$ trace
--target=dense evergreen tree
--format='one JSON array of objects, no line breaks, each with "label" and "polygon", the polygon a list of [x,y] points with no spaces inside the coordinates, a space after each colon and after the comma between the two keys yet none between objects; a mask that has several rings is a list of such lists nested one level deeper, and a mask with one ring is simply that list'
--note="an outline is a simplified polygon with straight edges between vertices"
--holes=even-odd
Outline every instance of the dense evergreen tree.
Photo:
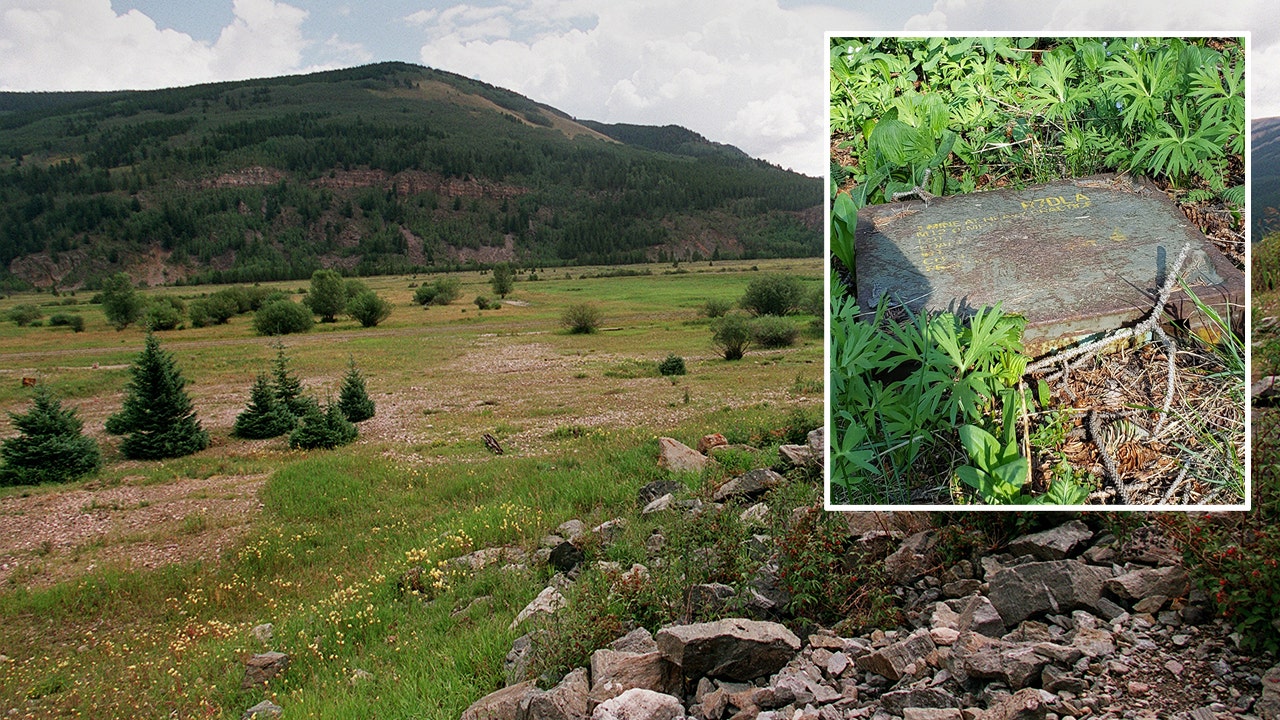
[{"label": "dense evergreen tree", "polygon": [[190,399],[185,391],[185,380],[170,354],[162,350],[155,336],[148,333],[145,347],[130,369],[131,379],[124,390],[126,394],[121,411],[109,418],[106,424],[108,432],[125,436],[121,444],[121,452],[129,459],[156,459],[185,456],[203,449],[209,444],[209,436],[201,427]]},{"label": "dense evergreen tree", "polygon": [[96,442],[82,433],[83,423],[77,418],[74,409],[64,409],[59,401],[45,385],[38,384],[32,407],[24,414],[9,414],[20,434],[0,442],[0,455],[4,462],[0,467],[0,486],[70,481],[96,470],[100,464],[100,453]]},{"label": "dense evergreen tree", "polygon": [[318,405],[313,405],[302,418],[301,425],[291,433],[289,441],[291,447],[301,449],[331,449],[351,442],[358,436],[358,430],[343,414],[336,403],[331,403],[322,411]]},{"label": "dense evergreen tree", "polygon": [[251,390],[249,405],[236,418],[233,428],[233,435],[243,438],[258,439],[277,437],[291,431],[297,423],[297,418],[289,411],[288,407],[278,400],[269,380],[265,374],[259,374]]},{"label": "dense evergreen tree", "polygon": [[365,380],[352,360],[340,390],[338,406],[346,418],[354,423],[363,421],[374,416],[375,412],[375,404],[368,395]]}]

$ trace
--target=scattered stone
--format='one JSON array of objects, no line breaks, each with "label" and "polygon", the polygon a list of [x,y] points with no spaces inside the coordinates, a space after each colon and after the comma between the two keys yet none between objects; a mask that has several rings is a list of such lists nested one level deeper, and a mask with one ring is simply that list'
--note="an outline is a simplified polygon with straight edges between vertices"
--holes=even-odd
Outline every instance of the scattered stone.
[{"label": "scattered stone", "polygon": [[531,667],[532,661],[532,634],[526,634],[517,638],[513,643],[511,649],[504,658],[504,675],[508,686],[532,679]]},{"label": "scattered stone", "polygon": [[462,714],[459,720],[512,720],[523,717],[523,708],[527,706],[533,696],[539,693],[533,681],[530,680],[506,687],[476,700]]},{"label": "scattered stone", "polygon": [[265,645],[269,644],[273,636],[274,628],[272,623],[264,623],[256,626],[251,631],[253,636],[260,644]]},{"label": "scattered stone", "polygon": [[282,717],[283,712],[283,708],[273,703],[269,700],[263,700],[263,701],[245,710],[241,720],[275,720]]},{"label": "scattered stone", "polygon": [[776,623],[739,619],[727,619],[714,622],[671,627],[660,630],[655,640],[664,657],[680,667],[687,678],[709,677],[745,681],[772,674],[792,659],[801,647],[800,639],[784,626]]},{"label": "scattered stone", "polygon": [[733,587],[719,583],[708,583],[691,586],[689,590],[689,602],[691,607],[709,610],[713,612],[723,610],[736,593]]},{"label": "scattered stone", "polygon": [[783,445],[779,446],[779,454],[782,461],[794,467],[803,468],[810,467],[819,463],[821,458],[817,456],[809,445]]},{"label": "scattered stone", "polygon": [[936,562],[933,551],[938,541],[938,533],[933,530],[925,530],[914,534],[904,540],[897,550],[885,559],[884,567],[891,579],[900,584],[907,584],[925,573]]},{"label": "scattered stone", "polygon": [[1011,695],[992,703],[985,713],[978,716],[979,720],[1044,720],[1048,709],[1055,701],[1054,697],[1042,690],[1034,688],[1024,688]]},{"label": "scattered stone", "polygon": [[1030,554],[1038,560],[1045,561],[1061,560],[1070,556],[1093,536],[1093,532],[1080,520],[1073,520],[1067,523],[1045,531],[1022,536],[1012,541],[1007,550],[1016,556]]},{"label": "scattered stone", "polygon": [[671,509],[675,506],[675,498],[673,494],[668,493],[653,500],[642,508],[641,515],[647,515]]},{"label": "scattered stone", "polygon": [[271,651],[264,653],[253,655],[246,663],[245,675],[242,681],[241,689],[246,690],[256,687],[260,688],[286,669],[290,661],[290,657],[284,653]]},{"label": "scattered stone", "polygon": [[349,684],[353,686],[366,682],[372,681],[374,678],[373,674],[365,670],[359,668],[355,668],[349,680]]},{"label": "scattered stone", "polygon": [[767,468],[759,468],[745,473],[726,482],[717,489],[713,497],[716,502],[724,502],[731,499],[753,499],[776,487],[782,483],[784,479],[781,475]]},{"label": "scattered stone", "polygon": [[926,708],[905,708],[901,714],[904,720],[964,720],[964,715],[959,709],[949,708],[942,709]]},{"label": "scattered stone", "polygon": [[569,573],[576,567],[585,560],[585,553],[571,542],[565,541],[552,548],[549,558],[549,564],[559,572]]},{"label": "scattered stone", "polygon": [[1143,598],[1134,604],[1133,609],[1135,613],[1154,613],[1159,611],[1169,599],[1166,595],[1152,595]]},{"label": "scattered stone", "polygon": [[539,613],[544,613],[548,615],[553,615],[567,604],[567,599],[553,586],[549,585],[540,592],[516,617],[509,626],[509,629],[513,629],[528,619]]},{"label": "scattered stone", "polygon": [[592,534],[598,536],[601,540],[602,545],[606,547],[614,542],[619,535],[624,531],[627,523],[625,519],[621,518],[613,518],[591,529]]},{"label": "scattered stone", "polygon": [[673,720],[684,716],[684,709],[679,699],[674,696],[641,688],[633,688],[597,706],[592,713],[591,720]]},{"label": "scattered stone", "polygon": [[770,511],[769,506],[765,503],[761,502],[755,504],[743,511],[740,515],[740,519],[744,524],[751,525],[767,525]]},{"label": "scattered stone", "polygon": [[953,694],[939,688],[924,688],[917,687],[907,689],[891,691],[881,695],[879,699],[881,708],[893,715],[903,715],[905,710],[911,708],[947,709],[954,708],[958,709],[960,705]]},{"label": "scattered stone", "polygon": [[588,717],[588,697],[589,687],[586,668],[577,668],[569,673],[554,687],[547,691],[533,694],[528,697],[525,720],[582,720]]},{"label": "scattered stone", "polygon": [[992,603],[987,597],[980,595],[973,595],[966,600],[957,622],[957,630],[961,632],[970,631],[977,632],[990,637],[997,638],[1004,636],[1007,630],[1003,619]]},{"label": "scattered stone", "polygon": [[585,525],[580,519],[572,519],[562,523],[557,527],[556,531],[559,536],[570,542],[576,542],[586,531]]},{"label": "scattered stone", "polygon": [[1253,711],[1262,720],[1280,720],[1280,663],[1267,670],[1261,679],[1262,689],[1261,697],[1257,700],[1253,707]]},{"label": "scattered stone", "polygon": [[649,483],[640,488],[637,495],[637,507],[644,508],[657,499],[667,495],[675,495],[687,489],[682,483],[672,480],[658,480]]},{"label": "scattered stone", "polygon": [[700,473],[709,461],[706,456],[672,438],[659,437],[659,467],[678,473]]},{"label": "scattered stone", "polygon": [[703,435],[698,441],[696,445],[697,452],[705,455],[709,453],[712,448],[727,446],[729,443],[723,434],[717,433]]}]

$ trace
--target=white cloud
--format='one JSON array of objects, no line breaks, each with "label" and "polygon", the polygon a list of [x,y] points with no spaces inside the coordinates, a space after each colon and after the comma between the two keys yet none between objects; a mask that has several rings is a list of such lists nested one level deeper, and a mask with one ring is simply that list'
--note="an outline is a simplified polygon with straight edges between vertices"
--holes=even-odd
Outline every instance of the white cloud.
[{"label": "white cloud", "polygon": [[507,0],[505,5],[483,8],[461,4],[437,11],[426,11],[404,18],[426,33],[420,60],[425,64],[501,85],[581,117],[610,122],[684,125],[715,140],[734,144],[753,155],[815,175],[825,169],[825,29],[844,30],[861,24],[861,15],[840,9],[812,6],[794,10],[782,10],[775,0],[713,0],[701,3],[673,0],[659,2],[598,4],[584,0]]},{"label": "white cloud", "polygon": [[277,0],[233,0],[233,22],[223,29],[216,43],[201,42],[184,33],[158,27],[147,15],[135,10],[118,15],[111,7],[110,0],[7,0],[0,14],[0,90],[49,90],[144,89],[281,74],[298,70],[302,51],[307,44],[300,28],[308,13]]}]

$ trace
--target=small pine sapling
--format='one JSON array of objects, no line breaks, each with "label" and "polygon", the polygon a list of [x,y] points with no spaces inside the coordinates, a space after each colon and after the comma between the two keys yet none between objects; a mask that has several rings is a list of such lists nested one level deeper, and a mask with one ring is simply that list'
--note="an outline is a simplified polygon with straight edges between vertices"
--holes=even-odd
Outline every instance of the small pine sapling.
[{"label": "small pine sapling", "polygon": [[0,442],[0,456],[5,462],[0,468],[0,486],[70,481],[96,470],[101,464],[100,452],[96,442],[82,433],[83,425],[73,409],[64,409],[58,399],[43,385],[37,385],[33,406],[24,414],[10,413],[10,418],[20,434]]},{"label": "small pine sapling", "polygon": [[158,459],[185,456],[204,449],[209,445],[209,436],[201,427],[190,399],[184,390],[185,380],[170,354],[162,351],[154,335],[148,334],[145,347],[130,369],[131,379],[125,390],[126,394],[121,411],[107,419],[106,428],[109,433],[125,435],[120,451],[129,459]]},{"label": "small pine sapling", "polygon": [[356,423],[372,418],[375,414],[375,404],[368,395],[364,378],[352,360],[349,365],[349,369],[345,376],[340,390],[338,406],[345,417],[351,422]]},{"label": "small pine sapling", "polygon": [[236,417],[233,428],[233,435],[240,438],[255,439],[273,438],[285,434],[294,428],[297,423],[297,419],[284,404],[278,400],[266,374],[259,374],[251,390],[249,405]]}]

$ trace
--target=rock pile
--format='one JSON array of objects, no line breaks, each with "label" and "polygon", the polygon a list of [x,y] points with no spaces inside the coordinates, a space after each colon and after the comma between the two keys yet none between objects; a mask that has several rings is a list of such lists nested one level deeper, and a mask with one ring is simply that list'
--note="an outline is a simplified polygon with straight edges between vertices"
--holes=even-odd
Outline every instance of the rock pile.
[{"label": "rock pile", "polygon": [[[641,628],[593,654],[590,668],[580,668],[547,691],[527,680],[480,699],[463,714],[463,719],[568,720],[575,718],[653,720],[687,717],[699,720],[1065,720],[1085,718],[1203,720],[1234,718],[1280,719],[1280,665],[1270,668],[1233,650],[1235,640],[1223,624],[1206,623],[1204,596],[1190,590],[1186,572],[1158,548],[1139,549],[1136,554],[1157,564],[1140,564],[1132,553],[1136,545],[1124,545],[1105,535],[1099,538],[1078,519],[1044,532],[1020,538],[1009,546],[1013,552],[984,558],[980,569],[964,561],[935,575],[917,571],[922,566],[895,559],[912,626],[846,638],[819,630],[803,642],[781,623],[738,618],[663,628],[655,638]],[[928,557],[931,541],[922,532],[905,539],[897,553]]]},{"label": "rock pile", "polygon": [[[745,612],[749,616],[663,627],[654,636],[641,627],[620,638],[546,690],[529,678],[531,639],[522,636],[508,657],[508,686],[473,703],[462,720],[675,720],[1122,720],[1280,720],[1280,665],[1243,654],[1228,624],[1213,620],[1208,598],[1192,586],[1175,548],[1151,526],[1140,527],[1121,539],[1064,514],[1057,526],[1014,539],[1000,552],[951,563],[942,560],[942,535],[916,513],[866,513],[846,516],[856,543],[887,543],[884,565],[906,619],[901,627],[848,636],[821,629],[806,631],[804,641],[785,625],[813,628],[810,622],[787,615],[790,601],[777,579],[776,549],[768,536],[755,536],[761,569],[740,588],[710,583],[689,588],[693,606]],[[681,484],[662,480],[642,488],[636,502],[642,513],[728,511],[762,516],[760,498],[784,479],[772,470],[758,468],[714,488],[712,500],[682,499]],[[600,537],[626,521],[619,519],[589,530],[571,522],[546,539],[536,559],[553,564],[561,572],[521,616],[558,612],[564,597],[558,592],[580,568],[582,537]],[[704,453],[682,446],[675,451],[685,459]],[[804,458],[795,447],[782,458]],[[629,573],[648,572],[638,564]]]}]

